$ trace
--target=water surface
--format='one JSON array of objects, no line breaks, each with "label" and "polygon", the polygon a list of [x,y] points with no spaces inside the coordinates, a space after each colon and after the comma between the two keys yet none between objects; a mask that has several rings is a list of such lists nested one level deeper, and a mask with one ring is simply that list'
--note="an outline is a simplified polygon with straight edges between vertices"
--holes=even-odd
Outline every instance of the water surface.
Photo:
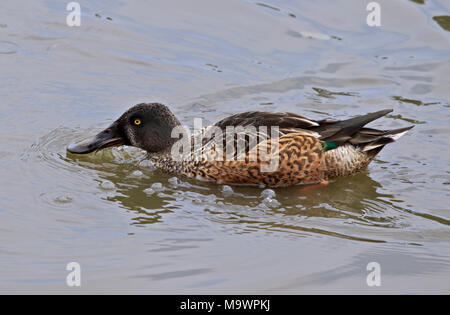
[{"label": "water surface", "polygon": [[[145,1],[81,1],[82,26],[67,27],[65,2],[42,0],[24,5],[20,0],[0,3],[0,293],[290,293],[450,293],[450,160],[449,156],[450,84],[450,3],[446,1],[379,1],[382,11],[382,27],[369,27],[366,23],[366,2],[358,0],[320,1]],[[275,189],[274,201],[264,203],[263,188],[234,186],[232,194],[223,191],[223,186],[168,175],[147,165],[143,151],[127,147],[110,149],[87,156],[67,155],[66,145],[102,130],[132,104],[155,101],[167,103],[182,122],[191,127],[196,116],[210,123],[239,111],[252,110],[297,112],[315,119],[347,117],[392,107],[394,112],[371,126],[387,129],[416,125],[403,139],[386,147],[366,172],[335,180],[323,188],[297,187]],[[82,267],[82,287],[73,289],[66,285],[66,265],[74,260]],[[366,283],[368,262],[379,262],[382,269],[382,286],[370,288]]]}]

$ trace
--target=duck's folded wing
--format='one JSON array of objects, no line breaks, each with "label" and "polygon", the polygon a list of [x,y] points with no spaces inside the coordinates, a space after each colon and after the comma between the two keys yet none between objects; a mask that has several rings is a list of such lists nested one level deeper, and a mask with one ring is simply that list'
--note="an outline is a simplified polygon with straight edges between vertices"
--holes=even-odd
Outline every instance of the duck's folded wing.
[{"label": "duck's folded wing", "polygon": [[246,154],[260,144],[275,137],[280,138],[287,134],[299,134],[319,138],[319,134],[308,129],[315,127],[320,127],[319,123],[303,116],[293,113],[282,113],[260,112],[255,111],[253,112],[246,112],[227,117],[213,125],[206,127],[196,136],[201,137],[201,141],[196,141],[202,145],[193,150],[197,156],[206,152],[214,152],[214,154],[225,154],[223,155],[238,157]]},{"label": "duck's folded wing", "polygon": [[253,126],[255,127],[264,126],[268,127],[277,126],[281,129],[286,128],[293,128],[308,129],[312,127],[318,127],[319,123],[303,116],[293,113],[285,112],[281,113],[263,112],[254,111],[252,112],[248,112],[232,115],[216,123],[215,126],[225,129],[228,126]]},{"label": "duck's folded wing", "polygon": [[[242,113],[230,116],[218,122],[213,126],[217,127],[225,134],[228,127],[245,127],[245,132],[269,139],[275,135],[280,137],[290,134],[298,134],[304,136],[310,136],[331,144],[330,148],[335,148],[344,144],[350,144],[364,151],[371,150],[377,147],[381,147],[397,139],[412,127],[408,127],[394,130],[379,130],[364,127],[366,124],[391,112],[392,108],[383,110],[358,116],[344,120],[333,120],[329,119],[319,120],[313,120],[297,114],[288,112],[282,113],[260,112],[255,111]],[[247,140],[246,146],[247,150],[252,149],[253,145]],[[279,132],[275,134],[272,127],[277,127]],[[256,132],[248,132],[252,128],[256,128]],[[239,137],[239,133],[233,137],[236,141]],[[229,136],[223,138],[224,140],[230,140]],[[212,138],[204,140],[208,143]]]}]

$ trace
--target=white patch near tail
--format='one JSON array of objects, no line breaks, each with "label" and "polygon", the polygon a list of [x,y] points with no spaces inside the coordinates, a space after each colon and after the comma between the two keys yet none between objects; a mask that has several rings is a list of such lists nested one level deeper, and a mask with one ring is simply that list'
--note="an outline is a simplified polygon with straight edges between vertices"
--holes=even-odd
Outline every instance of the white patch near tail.
[{"label": "white patch near tail", "polygon": [[375,148],[386,145],[384,144],[376,144],[374,145],[369,145],[365,146],[363,150],[361,151],[364,152],[369,151]]},{"label": "white patch near tail", "polygon": [[397,140],[405,134],[406,134],[408,130],[404,131],[400,133],[395,134],[387,135],[384,137],[388,137],[396,141]]},{"label": "white patch near tail", "polygon": [[[388,134],[382,137],[390,138],[395,141],[397,140],[405,134],[406,134],[408,130],[395,134]],[[368,151],[369,151],[378,147],[386,145],[387,144],[371,144],[373,145],[368,145],[364,147],[363,152]]]}]

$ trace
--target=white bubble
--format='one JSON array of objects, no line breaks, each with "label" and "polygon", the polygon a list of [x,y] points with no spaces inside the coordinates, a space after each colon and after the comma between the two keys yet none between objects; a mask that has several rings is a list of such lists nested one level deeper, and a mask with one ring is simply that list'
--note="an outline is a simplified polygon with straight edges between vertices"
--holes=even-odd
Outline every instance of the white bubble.
[{"label": "white bubble", "polygon": [[105,190],[113,190],[115,187],[114,183],[110,182],[112,181],[104,180],[106,181],[103,181],[99,184],[100,188],[104,189]]},{"label": "white bubble", "polygon": [[279,207],[280,205],[280,203],[275,199],[273,199],[269,197],[268,197],[264,199],[263,202],[265,205],[271,208]]},{"label": "white bubble", "polygon": [[262,202],[263,203],[261,203],[257,206],[260,208],[266,209],[270,209],[269,208],[266,204]]},{"label": "white bubble", "polygon": [[164,185],[163,187],[162,183],[158,182],[154,183],[153,183],[151,187],[154,191],[160,191],[164,189]]},{"label": "white bubble", "polygon": [[233,190],[230,186],[226,185],[225,184],[222,188],[222,194],[226,196],[229,196],[233,194]]},{"label": "white bubble", "polygon": [[148,188],[143,191],[143,192],[147,194],[147,195],[151,195],[155,193],[155,192],[152,188]]},{"label": "white bubble", "polygon": [[59,196],[54,199],[56,201],[54,202],[63,203],[68,203],[72,201],[73,199],[69,196]]},{"label": "white bubble", "polygon": [[179,181],[177,177],[171,177],[171,179],[170,177],[168,181],[169,183],[170,184],[174,186],[177,186],[179,183]]},{"label": "white bubble", "polygon": [[131,175],[131,176],[136,177],[141,177],[143,176],[143,172],[139,170],[136,170],[132,172]]},{"label": "white bubble", "polygon": [[210,194],[203,197],[204,202],[210,203],[214,203],[215,202],[217,198],[216,195],[212,194]]},{"label": "white bubble", "polygon": [[272,198],[276,196],[275,190],[274,192],[272,189],[266,189],[261,192],[261,197],[264,198]]},{"label": "white bubble", "polygon": [[143,167],[148,168],[151,170],[155,170],[156,168],[156,167],[153,162],[152,162],[148,160],[144,160],[139,163],[139,166]]}]

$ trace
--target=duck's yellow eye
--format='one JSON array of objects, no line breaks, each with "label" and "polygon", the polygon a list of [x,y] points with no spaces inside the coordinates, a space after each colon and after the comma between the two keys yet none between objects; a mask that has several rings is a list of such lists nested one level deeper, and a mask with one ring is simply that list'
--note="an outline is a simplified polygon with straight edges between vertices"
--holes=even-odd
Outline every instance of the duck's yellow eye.
[{"label": "duck's yellow eye", "polygon": [[139,119],[135,119],[134,122],[135,125],[140,125],[141,124],[141,120]]}]

